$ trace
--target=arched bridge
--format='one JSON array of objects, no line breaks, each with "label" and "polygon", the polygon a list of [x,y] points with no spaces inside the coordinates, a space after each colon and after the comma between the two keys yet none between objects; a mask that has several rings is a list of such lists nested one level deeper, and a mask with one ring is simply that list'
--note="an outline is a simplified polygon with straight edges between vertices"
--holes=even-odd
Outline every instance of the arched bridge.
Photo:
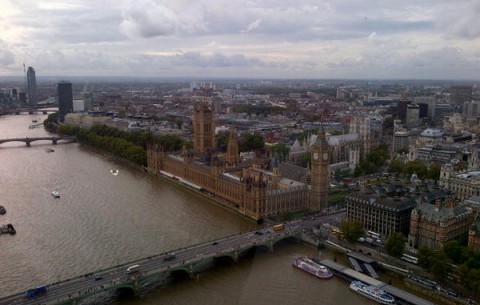
[{"label": "arched bridge", "polygon": [[30,146],[31,143],[35,141],[50,141],[55,145],[56,145],[58,141],[64,141],[71,142],[76,141],[76,137],[72,136],[52,136],[50,137],[47,136],[43,137],[34,137],[16,138],[0,139],[0,144],[2,144],[8,142],[22,142],[26,143],[26,146]]},{"label": "arched bridge", "polygon": [[286,239],[301,240],[303,225],[297,222],[286,224],[283,230],[275,231],[270,228],[249,232],[227,237],[213,242],[209,242],[178,249],[172,252],[159,254],[125,264],[87,274],[52,284],[46,286],[46,293],[28,298],[25,293],[21,293],[0,299],[0,305],[15,304],[19,302],[26,305],[39,303],[52,305],[73,304],[107,303],[113,299],[123,295],[140,295],[180,278],[196,278],[201,272],[220,264],[227,262],[235,263],[242,258],[253,254],[256,248],[262,248],[272,252],[276,243]]}]

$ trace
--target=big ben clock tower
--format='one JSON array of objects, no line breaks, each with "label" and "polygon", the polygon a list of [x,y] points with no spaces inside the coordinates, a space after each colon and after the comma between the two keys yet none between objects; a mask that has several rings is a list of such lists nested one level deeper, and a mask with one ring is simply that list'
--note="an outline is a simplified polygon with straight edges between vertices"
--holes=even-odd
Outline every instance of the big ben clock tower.
[{"label": "big ben clock tower", "polygon": [[329,148],[324,131],[323,126],[317,136],[316,142],[312,144],[311,149],[312,156],[311,167],[311,180],[310,203],[310,210],[313,212],[317,212],[322,211],[328,207],[327,197],[329,186]]}]

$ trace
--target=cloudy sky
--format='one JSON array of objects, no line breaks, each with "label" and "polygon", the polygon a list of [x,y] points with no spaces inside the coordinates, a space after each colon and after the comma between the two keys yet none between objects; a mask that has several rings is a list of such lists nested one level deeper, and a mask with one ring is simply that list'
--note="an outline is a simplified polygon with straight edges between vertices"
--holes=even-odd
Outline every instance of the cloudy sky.
[{"label": "cloudy sky", "polygon": [[203,0],[0,0],[0,76],[23,76],[23,63],[35,68],[38,76],[117,76],[295,78],[339,78],[480,79],[480,0]]}]

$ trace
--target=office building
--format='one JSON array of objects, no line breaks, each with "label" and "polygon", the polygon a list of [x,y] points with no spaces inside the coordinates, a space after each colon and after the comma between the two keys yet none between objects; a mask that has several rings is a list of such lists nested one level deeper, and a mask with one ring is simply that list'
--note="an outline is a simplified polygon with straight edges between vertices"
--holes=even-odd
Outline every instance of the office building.
[{"label": "office building", "polygon": [[58,118],[60,122],[64,122],[66,113],[70,113],[73,112],[73,94],[72,85],[70,82],[66,81],[62,81],[57,84],[57,95],[59,110],[59,116]]},{"label": "office building", "polygon": [[405,118],[406,123],[406,127],[410,129],[412,128],[419,127],[420,125],[420,108],[418,105],[414,104],[409,104],[411,105],[407,105],[406,120]]},{"label": "office building", "polygon": [[452,86],[449,91],[450,93],[450,104],[456,108],[461,109],[463,109],[463,104],[472,100],[472,86]]},{"label": "office building", "polygon": [[411,210],[415,208],[416,204],[415,200],[407,194],[402,194],[403,196],[399,196],[402,190],[398,189],[398,185],[385,185],[382,189],[353,192],[346,196],[345,200],[347,207],[347,219],[351,221],[358,221],[362,223],[365,229],[377,232],[382,236],[387,237],[394,232],[399,232],[407,236],[409,232]]},{"label": "office building", "polygon": [[36,76],[35,71],[32,67],[28,67],[27,74],[27,91],[29,103],[32,108],[36,108],[38,103],[37,96],[37,91]]},{"label": "office building", "polygon": [[437,199],[434,204],[426,203],[421,203],[411,212],[410,234],[408,235],[407,250],[413,252],[417,252],[420,247],[425,246],[431,249],[437,249],[442,247],[449,241],[457,239],[467,238],[470,227],[474,219],[474,216],[471,209],[450,197],[451,198]]},{"label": "office building", "polygon": [[463,106],[463,115],[466,117],[475,117],[479,115],[480,113],[480,101],[467,101],[469,102],[465,102]]},{"label": "office building", "polygon": [[415,104],[419,105],[420,109],[420,118],[427,117],[433,118],[435,115],[434,111],[435,109],[436,100],[434,96],[421,96],[419,97],[415,97],[414,100],[414,104]]}]

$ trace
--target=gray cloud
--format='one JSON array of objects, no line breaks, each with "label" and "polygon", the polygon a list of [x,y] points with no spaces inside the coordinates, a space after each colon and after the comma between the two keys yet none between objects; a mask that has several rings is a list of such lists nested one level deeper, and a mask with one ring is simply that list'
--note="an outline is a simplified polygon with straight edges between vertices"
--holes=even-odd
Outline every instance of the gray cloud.
[{"label": "gray cloud", "polygon": [[5,66],[10,65],[14,63],[14,57],[13,53],[9,50],[3,50],[0,50],[0,64]]},{"label": "gray cloud", "polygon": [[438,24],[439,28],[446,33],[447,36],[453,38],[458,38],[472,40],[480,37],[480,2],[476,1],[468,1],[464,3],[455,3],[455,9],[445,9],[444,13],[441,19],[439,17]]},{"label": "gray cloud", "polygon": [[22,58],[27,54],[27,64],[34,66],[39,75],[65,74],[78,75],[104,75],[185,76],[189,75],[283,77],[401,77],[416,76],[424,78],[443,76],[480,78],[478,42],[480,38],[480,3],[476,0],[457,0],[454,5],[450,0],[430,0],[410,2],[395,0],[379,3],[375,0],[267,0],[196,0],[73,0],[66,2],[23,0],[3,0],[0,15],[0,65],[0,75],[4,75],[22,65]]}]

